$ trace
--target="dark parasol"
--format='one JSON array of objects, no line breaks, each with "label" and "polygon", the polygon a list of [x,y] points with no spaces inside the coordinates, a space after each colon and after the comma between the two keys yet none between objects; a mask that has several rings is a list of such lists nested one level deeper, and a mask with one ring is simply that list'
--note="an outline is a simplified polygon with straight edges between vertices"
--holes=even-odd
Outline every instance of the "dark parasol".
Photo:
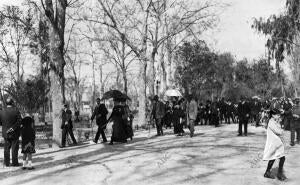
[{"label": "dark parasol", "polygon": [[113,98],[115,100],[122,101],[122,100],[126,101],[127,100],[131,100],[127,95],[118,90],[111,90],[106,92],[105,92],[101,100],[104,100]]}]

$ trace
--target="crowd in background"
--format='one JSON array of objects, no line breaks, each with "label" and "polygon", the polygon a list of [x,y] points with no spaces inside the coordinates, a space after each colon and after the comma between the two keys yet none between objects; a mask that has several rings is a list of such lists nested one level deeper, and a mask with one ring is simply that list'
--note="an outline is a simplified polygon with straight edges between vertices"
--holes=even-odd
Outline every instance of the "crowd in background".
[{"label": "crowd in background", "polygon": [[[161,100],[158,96],[154,96],[151,100],[151,106],[148,106],[148,111],[149,123],[153,124],[157,131],[157,136],[164,136],[164,128],[173,128],[174,133],[178,136],[183,136],[185,132],[183,128],[188,128],[190,137],[194,136],[194,125],[211,125],[218,127],[222,124],[238,123],[238,136],[247,136],[248,132],[248,124],[251,123],[257,127],[268,123],[270,118],[270,111],[274,109],[280,110],[283,120],[281,122],[282,128],[291,132],[291,140],[290,145],[294,147],[295,141],[300,144],[300,99],[278,98],[273,98],[269,100],[262,100],[257,97],[248,98],[242,97],[238,102],[234,102],[221,98],[214,101],[207,100],[205,103],[197,100],[193,95],[186,98],[173,97],[166,101]],[[20,113],[17,108],[13,106],[13,101],[8,99],[6,109],[0,111],[0,122],[5,142],[4,150],[5,166],[18,166],[18,162],[17,158],[19,141],[20,134],[22,138],[23,169],[33,169],[32,164],[32,153],[35,153],[35,141],[34,121],[31,116],[26,116],[22,119]],[[97,103],[90,120],[95,120],[98,127],[96,135],[93,141],[97,143],[101,134],[103,143],[108,142],[105,133],[106,125],[112,121],[112,133],[110,143],[117,142],[125,143],[130,137],[131,141],[134,134],[132,126],[133,119],[133,115],[126,103],[127,99],[121,98],[114,98],[114,107],[111,114],[107,120],[108,111],[103,101],[98,98]],[[69,135],[76,146],[77,142],[73,134],[72,113],[67,104],[62,108],[61,119],[62,139],[60,147],[65,147],[66,139]],[[12,164],[10,164],[10,150],[12,150]]]},{"label": "crowd in background", "polygon": [[213,101],[208,100],[203,102],[192,96],[188,96],[187,98],[172,97],[167,101],[160,100],[156,95],[152,100],[152,105],[148,107],[149,122],[157,128],[157,135],[163,135],[163,127],[168,128],[174,127],[174,133],[182,136],[184,132],[182,128],[189,128],[191,137],[194,135],[194,125],[211,125],[218,127],[222,124],[238,123],[238,137],[243,135],[242,129],[246,137],[248,133],[248,124],[256,125],[256,127],[264,125],[268,120],[268,113],[274,105],[279,106],[283,113],[283,119],[282,124],[285,129],[291,131],[291,145],[294,145],[295,133],[297,133],[297,141],[300,142],[300,122],[298,119],[297,115],[300,115],[300,110],[297,112],[299,105],[299,99],[283,98],[274,98],[263,100],[256,96],[251,98],[241,97],[237,103],[224,98],[220,98]]}]

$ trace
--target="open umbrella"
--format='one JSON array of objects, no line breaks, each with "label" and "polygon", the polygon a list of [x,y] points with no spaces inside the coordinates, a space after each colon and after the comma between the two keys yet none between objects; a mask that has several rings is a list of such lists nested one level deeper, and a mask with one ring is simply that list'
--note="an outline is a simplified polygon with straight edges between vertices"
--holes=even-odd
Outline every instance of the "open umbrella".
[{"label": "open umbrella", "polygon": [[125,94],[118,90],[112,90],[105,92],[101,100],[109,99],[111,98],[119,100],[130,100],[130,98]]},{"label": "open umbrella", "polygon": [[164,95],[170,97],[182,97],[182,95],[179,90],[174,89],[170,89],[166,91]]},{"label": "open umbrella", "polygon": [[260,100],[261,98],[258,96],[253,96],[252,99],[256,99]]}]

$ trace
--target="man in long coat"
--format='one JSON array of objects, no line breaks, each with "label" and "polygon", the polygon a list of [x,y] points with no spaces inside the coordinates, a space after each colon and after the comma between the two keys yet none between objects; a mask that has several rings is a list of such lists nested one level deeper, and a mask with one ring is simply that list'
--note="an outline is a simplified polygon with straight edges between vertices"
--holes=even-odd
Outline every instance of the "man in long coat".
[{"label": "man in long coat", "polygon": [[153,102],[152,115],[155,121],[157,130],[157,136],[159,136],[163,135],[162,122],[163,117],[164,119],[165,113],[165,107],[164,103],[160,101],[157,95],[155,95],[153,99]]},{"label": "man in long coat", "polygon": [[244,97],[241,97],[241,100],[238,105],[237,110],[238,117],[239,121],[239,127],[238,132],[239,132],[238,136],[242,136],[242,128],[244,125],[244,135],[247,136],[247,131],[248,123],[250,112],[251,111],[248,102],[247,103]]},{"label": "man in long coat", "polygon": [[107,142],[107,141],[104,130],[105,130],[105,125],[107,121],[107,117],[108,111],[105,105],[105,104],[100,102],[100,98],[97,98],[97,103],[96,108],[95,106],[91,119],[92,122],[96,117],[96,124],[98,125],[98,129],[94,141],[93,139],[94,143],[97,143],[100,136],[100,133],[102,138],[102,139],[104,143]]},{"label": "man in long coat", "polygon": [[2,133],[4,140],[4,165],[6,166],[10,166],[10,148],[12,151],[12,166],[19,166],[18,159],[19,141],[20,133],[21,117],[20,113],[17,108],[13,107],[13,101],[12,99],[8,99],[6,103],[7,107],[0,111],[0,125],[2,125]]},{"label": "man in long coat", "polygon": [[67,103],[66,105],[65,103],[64,108],[62,111],[61,117],[62,121],[61,125],[62,133],[62,141],[61,148],[65,147],[67,136],[69,134],[72,140],[74,145],[78,144],[74,136],[73,132],[72,115],[72,111],[69,109]]}]

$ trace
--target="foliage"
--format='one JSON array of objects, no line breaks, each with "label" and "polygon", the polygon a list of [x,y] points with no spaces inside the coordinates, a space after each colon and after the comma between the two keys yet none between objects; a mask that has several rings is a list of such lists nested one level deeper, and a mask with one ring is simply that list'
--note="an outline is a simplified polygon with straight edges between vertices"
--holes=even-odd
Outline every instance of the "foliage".
[{"label": "foliage", "polygon": [[45,81],[35,77],[30,78],[32,79],[28,79],[25,81],[21,80],[16,82],[10,86],[5,89],[5,90],[15,101],[18,107],[24,112],[34,113],[35,112],[39,110],[44,103],[48,101],[47,94],[49,91],[47,87],[47,85]]},{"label": "foliage", "polygon": [[275,90],[280,88],[280,81],[273,68],[269,63],[267,59],[263,58],[252,62],[252,64],[246,59],[237,62],[234,57],[229,53],[224,53],[218,54],[210,50],[204,42],[201,43],[197,42],[186,42],[180,46],[176,52],[176,59],[178,67],[177,67],[175,75],[177,85],[183,87],[186,93],[190,93],[202,98],[203,99],[209,99],[214,96],[223,97],[236,101],[242,96],[250,97],[256,95],[263,97],[270,97]]},{"label": "foliage", "polygon": [[181,64],[177,69],[177,70],[180,76],[181,74],[182,80],[182,84],[183,84],[185,88],[189,88],[188,85],[190,85],[192,89],[193,88],[201,84],[209,83],[207,78],[215,76],[214,75],[215,69],[213,61],[217,58],[216,57],[214,53],[212,53],[205,43],[201,44],[194,42],[192,43],[188,42],[184,42],[178,49],[176,55],[177,53],[177,61],[182,63]]},{"label": "foliage", "polygon": [[286,11],[278,15],[272,15],[266,20],[262,19],[264,18],[254,19],[253,23],[252,28],[256,29],[259,32],[269,37],[267,41],[266,46],[269,52],[270,58],[276,59],[276,67],[279,68],[279,62],[283,61],[285,57],[285,54],[290,55],[295,44],[295,38],[300,30],[299,13],[299,0],[286,0]]}]

